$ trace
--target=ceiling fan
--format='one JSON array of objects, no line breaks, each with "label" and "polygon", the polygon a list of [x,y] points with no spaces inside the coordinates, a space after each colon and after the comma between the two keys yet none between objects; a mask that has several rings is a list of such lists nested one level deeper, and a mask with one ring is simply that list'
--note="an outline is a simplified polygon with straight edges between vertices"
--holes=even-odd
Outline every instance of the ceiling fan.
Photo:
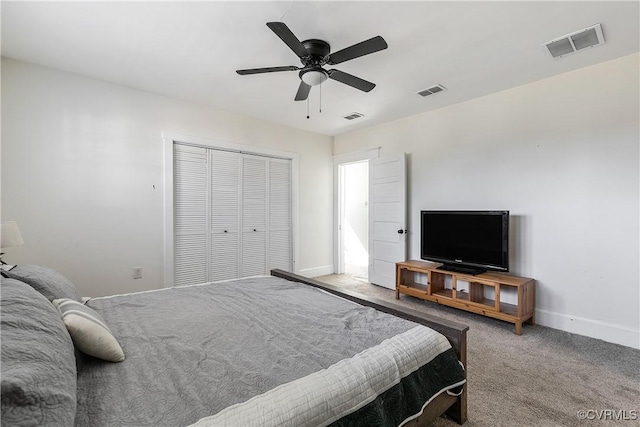
[{"label": "ceiling fan", "polygon": [[331,54],[330,46],[327,42],[317,39],[312,39],[300,41],[283,22],[267,22],[267,26],[300,58],[303,67],[285,66],[237,70],[237,74],[244,75],[286,71],[300,71],[299,75],[301,82],[295,97],[296,101],[306,100],[312,86],[320,85],[329,78],[363,91],[368,92],[374,88],[375,84],[352,75],[335,69],[326,70],[321,67],[327,65],[334,65],[388,48],[387,43],[381,36],[377,36]]}]

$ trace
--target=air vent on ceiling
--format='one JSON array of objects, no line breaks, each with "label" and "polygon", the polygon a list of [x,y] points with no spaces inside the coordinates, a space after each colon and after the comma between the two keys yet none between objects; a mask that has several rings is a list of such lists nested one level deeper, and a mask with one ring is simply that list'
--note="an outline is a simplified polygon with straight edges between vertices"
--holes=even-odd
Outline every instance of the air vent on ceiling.
[{"label": "air vent on ceiling", "polygon": [[561,57],[577,52],[586,48],[597,46],[606,43],[602,31],[601,24],[596,24],[586,28],[549,41],[543,44],[554,58]]},{"label": "air vent on ceiling", "polygon": [[353,120],[364,116],[363,114],[356,112],[354,112],[346,116],[343,117],[348,120]]},{"label": "air vent on ceiling", "polygon": [[424,97],[440,92],[446,90],[446,88],[441,85],[437,85],[418,92],[418,94]]}]

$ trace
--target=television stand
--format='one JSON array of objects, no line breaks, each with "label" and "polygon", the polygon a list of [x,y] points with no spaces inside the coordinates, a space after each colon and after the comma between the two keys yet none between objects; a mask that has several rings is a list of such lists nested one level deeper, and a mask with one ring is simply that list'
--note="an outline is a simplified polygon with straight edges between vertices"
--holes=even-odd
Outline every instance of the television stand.
[{"label": "television stand", "polygon": [[459,265],[455,264],[444,264],[436,268],[439,270],[447,271],[473,275],[478,275],[486,272],[486,269]]},{"label": "television stand", "polygon": [[[535,308],[535,279],[494,272],[487,272],[474,275],[462,272],[448,271],[441,269],[442,264],[423,261],[405,261],[396,264],[396,299],[400,299],[400,293],[494,318],[515,324],[515,334],[522,335],[522,323],[535,324],[534,314]],[[500,298],[501,291],[507,288],[516,289],[517,300],[515,305],[502,302]],[[417,283],[415,274],[426,274],[426,285]],[[494,299],[488,299],[485,295],[485,289],[493,289]],[[468,286],[464,285],[458,282],[467,282]]]}]

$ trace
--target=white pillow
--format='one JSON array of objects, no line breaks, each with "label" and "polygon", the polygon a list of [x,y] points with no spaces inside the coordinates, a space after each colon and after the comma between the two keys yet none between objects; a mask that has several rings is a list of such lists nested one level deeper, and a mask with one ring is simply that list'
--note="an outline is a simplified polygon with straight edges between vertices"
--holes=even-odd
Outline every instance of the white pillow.
[{"label": "white pillow", "polygon": [[75,300],[63,298],[53,300],[54,305],[60,314],[65,325],[76,347],[84,353],[107,361],[116,362],[124,361],[125,357],[121,347],[99,314],[92,309]]}]

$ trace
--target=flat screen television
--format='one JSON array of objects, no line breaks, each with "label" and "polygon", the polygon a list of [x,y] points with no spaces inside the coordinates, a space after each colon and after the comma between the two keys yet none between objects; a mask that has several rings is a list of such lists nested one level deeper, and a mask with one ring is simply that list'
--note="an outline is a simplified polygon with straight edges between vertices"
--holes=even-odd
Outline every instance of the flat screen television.
[{"label": "flat screen television", "polygon": [[443,263],[440,269],[471,274],[479,274],[487,270],[509,271],[509,211],[421,211],[421,242],[420,247],[422,259]]}]

